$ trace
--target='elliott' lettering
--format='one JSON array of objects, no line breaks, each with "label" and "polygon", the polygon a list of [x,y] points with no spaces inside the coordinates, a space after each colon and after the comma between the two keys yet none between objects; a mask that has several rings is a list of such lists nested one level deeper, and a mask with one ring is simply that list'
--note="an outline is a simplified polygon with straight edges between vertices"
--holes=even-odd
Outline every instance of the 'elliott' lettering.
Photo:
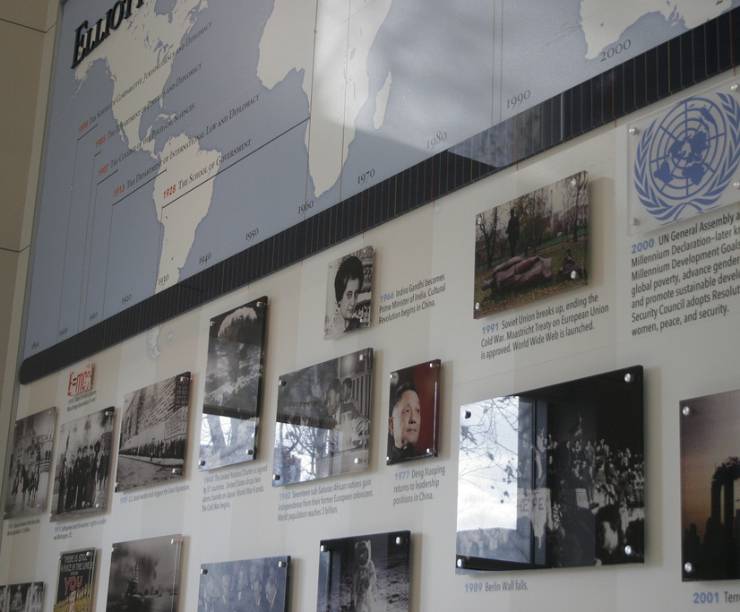
[{"label": "'elliott' lettering", "polygon": [[[107,10],[105,16],[98,19],[94,25],[90,26],[87,20],[83,21],[75,31],[75,42],[72,67],[73,69],[78,65],[114,31],[119,28],[123,20],[131,17],[133,0],[118,0],[111,8]],[[135,8],[140,8],[145,0],[136,0]]]}]

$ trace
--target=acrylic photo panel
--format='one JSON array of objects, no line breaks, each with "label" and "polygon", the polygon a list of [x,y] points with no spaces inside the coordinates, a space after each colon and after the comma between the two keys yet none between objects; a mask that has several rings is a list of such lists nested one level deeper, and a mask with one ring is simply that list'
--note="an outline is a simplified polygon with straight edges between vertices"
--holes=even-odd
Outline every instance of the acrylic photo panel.
[{"label": "acrylic photo panel", "polygon": [[281,376],[279,380],[277,418],[275,432],[273,485],[277,486],[314,480],[367,470],[368,465],[371,424],[373,349],[365,349]]},{"label": "acrylic photo panel", "polygon": [[54,612],[94,612],[95,583],[96,579],[96,561],[97,557],[95,548],[76,551],[61,553]]},{"label": "acrylic photo panel", "polygon": [[740,475],[740,390],[736,390],[682,401],[680,406],[681,484],[682,547],[682,573],[684,581],[740,579],[740,505],[737,487],[737,481]]},{"label": "acrylic photo panel", "polygon": [[587,283],[590,200],[588,176],[586,172],[581,172],[478,214],[475,223],[475,260],[473,312],[476,319],[516,307],[522,307]]},{"label": "acrylic photo panel", "polygon": [[360,250],[333,261],[329,266],[328,274],[326,311],[324,329],[326,339],[338,338],[355,330],[370,327],[372,312],[372,297],[375,253],[373,247],[366,247]]},{"label": "acrylic photo panel", "polygon": [[183,478],[187,442],[191,375],[188,371],[126,395],[124,400],[118,457],[116,491],[122,491]]},{"label": "acrylic photo panel", "polygon": [[408,612],[410,608],[410,543],[411,535],[409,531],[396,532],[321,541],[320,548],[319,578],[317,610],[324,612],[342,612],[352,610],[395,612]]},{"label": "acrylic photo panel", "polygon": [[212,612],[232,610],[243,612],[286,612],[290,566],[290,556],[207,564],[201,565],[201,571],[198,602],[198,612]]},{"label": "acrylic photo panel", "polygon": [[55,473],[52,500],[51,513],[53,519],[75,518],[84,515],[104,512],[108,504],[113,433],[115,410],[111,407],[81,418],[62,424],[59,431],[59,442],[56,453]]},{"label": "acrylic photo panel", "polygon": [[112,548],[106,612],[127,612],[134,610],[166,612],[176,612],[178,604],[181,576],[182,535],[174,535],[114,544]]},{"label": "acrylic photo panel", "polygon": [[210,322],[208,357],[205,386],[205,394],[200,434],[200,469],[207,470],[253,460],[256,453],[256,442],[262,393],[262,377],[265,349],[267,310],[267,298],[263,297],[214,318]]},{"label": "acrylic photo panel", "polygon": [[643,420],[643,374],[641,365],[517,394],[480,401],[461,407],[460,424],[457,519],[457,567],[461,569],[504,570],[603,565],[640,562],[644,561],[645,483]]},{"label": "acrylic photo panel", "polygon": [[56,422],[56,408],[51,408],[16,421],[13,432],[12,451],[10,456],[7,477],[5,508],[5,518],[15,518],[38,514],[46,512],[50,485]]},{"label": "acrylic photo panel", "polygon": [[388,415],[388,436],[386,463],[391,464],[422,458],[437,456],[440,391],[440,378],[441,364],[440,360],[433,360],[392,372],[390,376],[389,410]]},{"label": "acrylic photo panel", "polygon": [[6,608],[2,609],[10,612],[43,612],[45,586],[43,582],[33,582],[31,583],[14,584],[6,586]]}]

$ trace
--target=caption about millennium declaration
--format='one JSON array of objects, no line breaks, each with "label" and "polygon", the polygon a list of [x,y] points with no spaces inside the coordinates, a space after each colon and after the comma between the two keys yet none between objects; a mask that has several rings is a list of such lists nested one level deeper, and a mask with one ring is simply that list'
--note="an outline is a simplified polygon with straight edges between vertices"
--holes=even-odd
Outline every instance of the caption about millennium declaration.
[{"label": "caption about millennium declaration", "polygon": [[665,232],[632,245],[631,270],[631,335],[638,336],[657,334],[695,322],[727,317],[737,308],[737,298],[740,294],[740,212],[726,212],[714,218],[700,221],[682,228]]}]

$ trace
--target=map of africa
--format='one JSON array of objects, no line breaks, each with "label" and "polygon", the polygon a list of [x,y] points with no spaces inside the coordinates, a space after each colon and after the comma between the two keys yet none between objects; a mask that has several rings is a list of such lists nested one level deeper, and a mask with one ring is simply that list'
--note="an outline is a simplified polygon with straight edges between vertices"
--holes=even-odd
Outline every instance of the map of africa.
[{"label": "map of africa", "polygon": [[740,0],[626,0],[618,4],[604,0],[469,0],[461,4],[442,0],[261,0],[229,2],[214,0],[147,0],[74,69],[69,64],[77,27],[85,20],[92,24],[110,8],[108,0],[77,0],[63,5],[47,132],[28,307],[25,356],[39,352],[254,244],[515,114],[736,6]]}]

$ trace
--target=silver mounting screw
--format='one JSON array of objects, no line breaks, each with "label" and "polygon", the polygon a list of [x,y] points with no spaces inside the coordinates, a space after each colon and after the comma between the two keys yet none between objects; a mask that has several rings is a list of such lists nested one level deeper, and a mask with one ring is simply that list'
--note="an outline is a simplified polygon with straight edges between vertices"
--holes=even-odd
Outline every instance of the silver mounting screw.
[{"label": "silver mounting screw", "polygon": [[686,562],[684,565],[684,571],[688,574],[694,573],[693,572],[693,564],[690,562]]},{"label": "silver mounting screw", "polygon": [[474,306],[475,310],[478,311],[479,311],[481,307],[479,302],[476,302]]},{"label": "silver mounting screw", "polygon": [[631,546],[630,545],[626,545],[624,548],[624,552],[626,556],[632,556],[633,552],[633,550]]},{"label": "silver mounting screw", "polygon": [[400,545],[404,542],[403,541],[402,537],[398,536],[395,539],[395,543],[396,545]]},{"label": "silver mounting screw", "polygon": [[458,558],[456,564],[457,567],[459,568],[463,568],[464,566],[464,561],[462,558]]},{"label": "silver mounting screw", "polygon": [[733,83],[730,87],[730,91],[734,93],[738,92],[740,89],[740,85],[737,83]]},{"label": "silver mounting screw", "polygon": [[691,413],[691,409],[689,406],[685,406],[682,408],[682,412],[683,416],[689,416]]},{"label": "silver mounting screw", "polygon": [[628,372],[624,376],[624,381],[627,383],[631,383],[632,381],[632,374]]},{"label": "silver mounting screw", "polygon": [[628,133],[633,136],[639,134],[639,132],[640,130],[636,127],[633,126],[628,129]]}]

